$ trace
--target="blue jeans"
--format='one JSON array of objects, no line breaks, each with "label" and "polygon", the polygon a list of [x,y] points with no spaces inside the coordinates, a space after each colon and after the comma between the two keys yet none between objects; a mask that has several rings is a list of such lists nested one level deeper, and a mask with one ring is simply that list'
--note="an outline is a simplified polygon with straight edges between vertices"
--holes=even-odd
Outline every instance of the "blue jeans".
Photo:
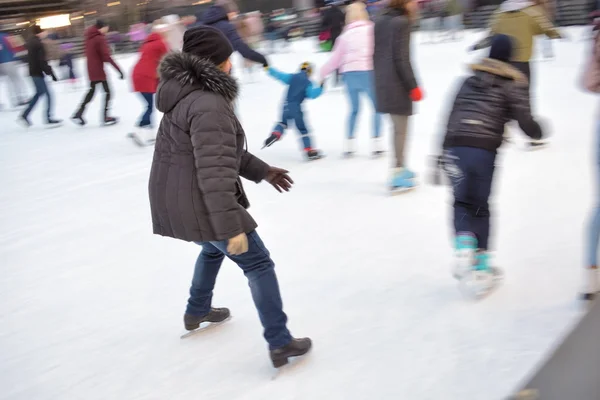
[{"label": "blue jeans", "polygon": [[283,135],[290,121],[293,120],[297,129],[300,133],[304,149],[307,150],[312,149],[311,139],[306,126],[305,123],[301,104],[293,103],[289,103],[285,102],[281,121],[275,126],[274,131]]},{"label": "blue jeans", "polygon": [[139,127],[143,127],[147,126],[152,125],[151,118],[153,110],[153,102],[154,94],[152,93],[140,93],[140,94],[146,102],[147,103],[147,107],[139,123]]},{"label": "blue jeans", "polygon": [[235,256],[227,253],[227,241],[208,242],[198,243],[202,246],[202,250],[197,260],[191,287],[186,313],[199,316],[205,315],[210,311],[214,286],[221,264],[226,256],[237,264],[243,271],[247,278],[255,306],[264,329],[264,337],[268,343],[271,350],[280,348],[290,343],[292,337],[286,326],[287,317],[284,312],[278,283],[274,268],[274,263],[257,232],[253,231],[247,235],[248,239],[248,251],[244,254]]},{"label": "blue jeans", "polygon": [[[586,261],[588,267],[597,266],[598,247],[600,239],[600,202],[594,209],[589,223],[588,234],[587,254]],[[598,142],[597,145],[596,164],[597,168],[596,173],[596,190],[600,190],[600,121],[597,127],[597,138]]]},{"label": "blue jeans", "polygon": [[470,232],[475,235],[478,241],[478,248],[487,250],[488,246],[490,227],[490,214],[488,201],[490,196],[495,165],[495,153],[484,149],[469,147],[454,147],[445,151],[443,161],[445,171],[452,183],[454,196],[454,221],[455,233],[464,232]]},{"label": "blue jeans", "polygon": [[33,82],[35,86],[35,93],[32,99],[31,99],[27,108],[23,113],[23,117],[27,119],[29,115],[33,109],[40,98],[40,97],[45,95],[47,100],[46,119],[47,123],[51,118],[51,111],[52,101],[51,94],[46,83],[45,78],[41,77],[32,77]]},{"label": "blue jeans", "polygon": [[[344,81],[345,81],[351,105],[351,111],[348,123],[348,138],[350,139],[354,138],[355,127],[360,105],[360,94],[364,92],[369,96],[375,110],[376,106],[373,71],[353,71],[344,73]],[[375,111],[373,119],[374,128],[373,137],[377,138],[380,137],[381,119],[381,115]]]}]

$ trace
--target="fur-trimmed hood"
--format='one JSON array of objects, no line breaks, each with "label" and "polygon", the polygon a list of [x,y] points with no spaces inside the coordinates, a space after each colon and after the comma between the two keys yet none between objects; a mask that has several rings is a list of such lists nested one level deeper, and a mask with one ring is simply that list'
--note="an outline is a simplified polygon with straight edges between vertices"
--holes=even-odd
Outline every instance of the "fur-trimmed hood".
[{"label": "fur-trimmed hood", "polygon": [[167,55],[159,65],[159,71],[160,83],[157,94],[157,109],[164,113],[168,113],[176,106],[179,101],[194,91],[203,91],[213,93],[224,97],[227,102],[232,103],[238,96],[238,85],[235,79],[221,70],[211,62],[188,53],[174,52]]},{"label": "fur-trimmed hood", "polygon": [[479,63],[471,64],[470,69],[475,72],[479,72],[478,71],[490,73],[490,74],[513,80],[517,83],[521,85],[527,85],[528,81],[525,75],[511,65],[501,61],[493,59],[487,58],[483,58]]}]

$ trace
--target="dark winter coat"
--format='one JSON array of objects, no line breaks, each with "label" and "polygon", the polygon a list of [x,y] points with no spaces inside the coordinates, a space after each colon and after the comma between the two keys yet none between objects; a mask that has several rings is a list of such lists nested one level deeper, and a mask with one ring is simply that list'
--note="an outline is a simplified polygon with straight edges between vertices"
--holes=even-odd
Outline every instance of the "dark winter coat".
[{"label": "dark winter coat", "polygon": [[410,92],[418,86],[410,60],[410,48],[411,26],[409,19],[398,11],[393,9],[388,9],[375,20],[374,35],[374,56],[373,54],[377,112],[382,113],[407,116],[413,114],[413,107]]},{"label": "dark winter coat", "polygon": [[223,72],[210,62],[186,53],[171,53],[164,58],[159,67],[160,82],[157,94],[157,108],[164,113],[158,132],[149,185],[149,192],[154,234],[198,242],[227,240],[239,234],[252,232],[258,226],[246,210],[249,204],[239,177],[243,177],[257,183],[266,178],[269,166],[245,150],[245,133],[234,112],[233,103],[238,93],[238,87],[235,79]]},{"label": "dark winter coat", "polygon": [[531,115],[528,84],[526,77],[519,71],[510,65],[493,59],[484,59],[481,63],[472,65],[474,75],[466,79],[462,85],[457,95],[448,122],[443,148],[462,146],[479,148],[495,152],[502,143],[506,123],[511,120],[516,120],[523,131],[533,139],[541,139],[542,131],[539,125]]},{"label": "dark winter coat", "polygon": [[235,51],[239,52],[243,58],[266,66],[268,63],[264,56],[250,48],[239,35],[234,25],[229,21],[226,10],[220,6],[213,5],[204,12],[201,21],[202,24],[212,26],[222,32],[227,37]]},{"label": "dark winter coat", "polygon": [[85,54],[87,61],[87,67],[89,80],[92,82],[99,81],[106,81],[107,79],[104,69],[104,63],[109,63],[120,73],[122,72],[111,56],[109,47],[105,37],[95,25],[87,29],[85,33]]},{"label": "dark winter coat", "polygon": [[343,30],[345,23],[345,14],[338,5],[332,5],[324,10],[322,18],[321,27],[321,32],[329,31],[333,42],[340,36]]},{"label": "dark winter coat", "polygon": [[146,39],[140,50],[140,58],[133,70],[132,76],[134,91],[142,93],[155,93],[158,85],[158,67],[161,60],[168,51],[167,45],[162,37],[159,33],[153,32]]},{"label": "dark winter coat", "polygon": [[30,76],[35,77],[43,77],[45,74],[50,76],[54,76],[53,70],[50,66],[47,61],[46,51],[44,46],[42,42],[38,37],[34,35],[27,42],[28,61],[29,69]]}]

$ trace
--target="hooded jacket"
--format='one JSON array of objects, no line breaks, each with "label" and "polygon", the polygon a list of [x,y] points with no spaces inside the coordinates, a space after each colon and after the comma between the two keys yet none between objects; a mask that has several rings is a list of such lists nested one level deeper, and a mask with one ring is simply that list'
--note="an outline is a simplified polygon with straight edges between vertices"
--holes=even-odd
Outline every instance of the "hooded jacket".
[{"label": "hooded jacket", "polygon": [[245,133],[234,112],[233,103],[238,93],[238,86],[234,78],[220,70],[211,62],[186,53],[170,53],[162,61],[159,68],[160,82],[157,94],[157,108],[164,113],[158,132],[149,184],[149,193],[154,233],[187,241],[201,242],[227,240],[241,233],[250,233],[258,226],[246,209],[249,204],[239,177],[243,177],[257,183],[266,178],[270,166],[245,150]]},{"label": "hooded jacket", "polygon": [[474,49],[479,49],[490,46],[492,36],[496,34],[504,34],[513,37],[515,41],[515,45],[512,62],[529,62],[532,56],[533,50],[533,42],[535,36],[544,34],[552,39],[561,38],[560,34],[549,20],[543,8],[530,1],[524,0],[506,0],[492,16],[489,24],[490,34],[483,40],[476,45]]},{"label": "hooded jacket", "polygon": [[409,93],[418,86],[412,67],[410,51],[411,25],[409,18],[397,10],[389,8],[375,20],[374,35],[374,48],[373,61],[375,81],[377,111],[381,113],[408,116],[413,114],[413,103]]},{"label": "hooded jacket", "polygon": [[235,51],[239,52],[242,56],[244,58],[254,62],[262,64],[264,66],[268,65],[266,58],[261,54],[251,49],[240,36],[237,31],[235,26],[229,21],[226,10],[220,6],[213,5],[206,10],[202,16],[201,21],[202,24],[212,26],[217,29],[218,29],[227,37]]},{"label": "hooded jacket", "polygon": [[92,82],[101,81],[106,81],[107,78],[104,69],[104,63],[109,63],[120,73],[122,72],[111,56],[109,48],[105,37],[95,25],[87,29],[85,33],[85,54],[87,61],[87,67],[89,80]]},{"label": "hooded jacket", "polygon": [[373,23],[370,21],[357,21],[347,25],[334,46],[330,60],[320,68],[321,81],[328,75],[338,68],[341,73],[355,71],[373,71],[373,52],[374,44]]},{"label": "hooded jacket", "polygon": [[27,41],[27,46],[28,57],[27,55],[30,77],[44,77],[44,74],[50,76],[54,76],[53,70],[48,63],[45,48],[41,40],[38,36],[34,35]]},{"label": "hooded jacket", "polygon": [[527,79],[520,71],[508,64],[494,59],[484,59],[481,63],[470,65],[474,75],[465,80],[456,96],[448,121],[443,148],[462,146],[479,148],[495,152],[502,143],[506,123],[511,120],[516,120],[525,134],[536,140],[541,139],[542,131],[539,125],[533,118],[531,114]]},{"label": "hooded jacket", "polygon": [[134,68],[132,76],[134,91],[144,93],[155,93],[158,85],[158,67],[161,60],[168,51],[167,45],[162,37],[159,33],[153,32],[146,39],[140,50],[140,58]]}]

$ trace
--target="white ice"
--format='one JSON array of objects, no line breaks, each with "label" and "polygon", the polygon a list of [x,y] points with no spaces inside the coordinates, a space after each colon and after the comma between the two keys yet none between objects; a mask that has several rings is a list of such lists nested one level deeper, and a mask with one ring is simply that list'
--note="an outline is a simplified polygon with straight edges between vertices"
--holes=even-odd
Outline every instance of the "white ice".
[{"label": "white ice", "polygon": [[[578,82],[588,42],[581,41],[582,29],[565,29],[571,40],[555,42],[556,61],[535,61],[536,113],[546,118],[552,134],[551,147],[539,152],[525,152],[523,136],[513,129],[516,142],[500,152],[494,190],[493,245],[498,249],[495,263],[505,269],[506,282],[495,294],[479,303],[462,298],[449,272],[452,263],[449,188],[422,184],[416,191],[394,198],[385,191],[391,158],[369,159],[370,107],[364,100],[358,133],[361,154],[353,160],[341,160],[348,105],[344,90],[329,90],[321,99],[306,102],[306,115],[317,144],[329,157],[312,163],[302,161],[297,134],[293,131],[271,148],[259,150],[279,116],[285,88],[259,71],[254,84],[244,77],[238,107],[252,152],[272,164],[289,169],[296,183],[292,192],[278,195],[269,184],[246,184],[260,232],[276,263],[289,324],[294,335],[313,337],[315,349],[306,360],[274,381],[259,323],[243,273],[229,261],[222,266],[213,305],[230,307],[234,317],[228,324],[181,341],[183,316],[198,246],[152,235],[147,190],[152,149],[138,149],[126,136],[141,114],[142,100],[111,70],[110,77],[115,94],[112,112],[122,120],[116,127],[99,127],[101,92],[87,110],[88,128],[75,127],[68,120],[86,91],[70,91],[65,83],[53,84],[56,116],[66,120],[63,128],[44,130],[41,104],[31,117],[36,126],[26,131],[15,124],[17,112],[0,113],[0,398],[36,400],[245,399],[398,399],[493,400],[503,398],[525,379],[578,320],[582,312],[576,299],[581,282],[586,220],[595,198],[596,138],[596,98],[581,91]],[[479,56],[465,51],[482,33],[470,33],[462,42],[420,46],[418,35],[414,40],[415,66],[426,96],[411,124],[408,160],[423,182],[427,173],[426,158],[436,150],[459,75],[466,73],[465,62]],[[269,57],[273,66],[293,72],[303,60],[322,64],[328,55],[315,53],[315,41],[296,42],[292,50]],[[128,76],[136,59],[134,55],[117,57]],[[386,120],[385,136],[388,143],[390,125]]]}]

